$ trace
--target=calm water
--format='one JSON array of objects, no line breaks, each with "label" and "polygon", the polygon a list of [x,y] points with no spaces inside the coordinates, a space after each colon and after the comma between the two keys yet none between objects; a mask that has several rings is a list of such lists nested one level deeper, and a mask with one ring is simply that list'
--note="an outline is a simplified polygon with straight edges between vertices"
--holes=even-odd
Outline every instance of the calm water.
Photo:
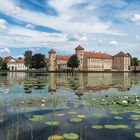
[{"label": "calm water", "polygon": [[137,140],[136,133],[140,133],[140,74],[133,74],[123,73],[119,74],[111,73],[103,73],[71,74],[53,74],[55,73],[47,74],[37,74],[15,73],[4,73],[0,75],[0,140],[47,140],[50,135],[62,135],[66,133],[74,133],[79,136],[78,140]]}]

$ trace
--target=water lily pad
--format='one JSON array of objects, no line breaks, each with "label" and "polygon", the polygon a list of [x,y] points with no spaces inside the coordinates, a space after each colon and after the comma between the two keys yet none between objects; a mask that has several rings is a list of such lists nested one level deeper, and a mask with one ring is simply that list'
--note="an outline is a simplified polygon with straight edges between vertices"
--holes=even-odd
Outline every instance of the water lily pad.
[{"label": "water lily pad", "polygon": [[92,126],[91,127],[91,128],[96,129],[102,129],[104,127],[100,125],[94,125]]},{"label": "water lily pad", "polygon": [[78,112],[70,111],[72,112],[68,112],[68,114],[72,115],[76,115],[77,113]]},{"label": "water lily pad", "polygon": [[74,118],[70,119],[70,122],[74,122],[77,123],[82,121],[82,119],[80,118]]},{"label": "water lily pad", "polygon": [[79,137],[79,135],[75,133],[66,133],[63,135],[65,139],[72,140],[77,140]]},{"label": "water lily pad", "polygon": [[132,120],[140,120],[140,115],[131,115],[130,118]]},{"label": "water lily pad", "polygon": [[77,117],[82,119],[86,118],[86,115],[77,115]]},{"label": "water lily pad", "polygon": [[54,114],[59,117],[64,116],[64,114],[62,113],[57,113],[59,114]]},{"label": "water lily pad", "polygon": [[59,122],[55,121],[49,121],[45,122],[47,125],[59,125]]},{"label": "water lily pad", "polygon": [[33,115],[32,118],[28,119],[31,121],[36,121],[34,122],[43,121],[41,120],[45,117],[42,115]]},{"label": "water lily pad", "polygon": [[140,133],[135,133],[135,137],[136,137],[140,139]]},{"label": "water lily pad", "polygon": [[124,129],[129,127],[126,125],[104,125],[104,128],[109,129]]},{"label": "water lily pad", "polygon": [[140,129],[140,126],[135,126],[135,129]]},{"label": "water lily pad", "polygon": [[48,140],[64,140],[64,137],[59,135],[52,135],[54,136],[50,136],[49,135]]},{"label": "water lily pad", "polygon": [[120,113],[116,111],[112,111],[111,114],[112,114],[116,115]]},{"label": "water lily pad", "polygon": [[124,117],[117,116],[113,117],[118,120],[122,120],[123,118]]}]

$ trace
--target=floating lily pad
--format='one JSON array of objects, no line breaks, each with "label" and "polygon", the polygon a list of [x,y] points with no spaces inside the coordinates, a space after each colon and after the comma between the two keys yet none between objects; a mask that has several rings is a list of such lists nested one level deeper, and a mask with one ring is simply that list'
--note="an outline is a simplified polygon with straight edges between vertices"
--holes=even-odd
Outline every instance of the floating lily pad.
[{"label": "floating lily pad", "polygon": [[96,129],[102,129],[104,127],[100,125],[94,125],[92,126],[91,127],[91,128]]},{"label": "floating lily pad", "polygon": [[63,113],[59,113],[55,115],[59,117],[60,117],[65,115]]},{"label": "floating lily pad", "polygon": [[38,118],[43,119],[45,117],[42,115],[33,115],[33,118]]},{"label": "floating lily pad", "polygon": [[116,115],[120,113],[116,111],[112,111],[111,114],[112,114]]},{"label": "floating lily pad", "polygon": [[122,120],[123,118],[124,117],[117,116],[113,117],[118,120]]},{"label": "floating lily pad", "polygon": [[79,137],[79,135],[75,133],[66,133],[63,135],[65,139],[72,140],[77,140]]},{"label": "floating lily pad", "polygon": [[45,122],[47,125],[59,125],[59,122],[55,121],[49,121]]},{"label": "floating lily pad", "polygon": [[49,135],[48,140],[64,140],[64,137],[59,135],[52,135],[54,136],[50,136]]},{"label": "floating lily pad", "polygon": [[34,122],[43,121],[41,120],[45,117],[41,115],[33,115],[33,117],[28,120],[32,121],[36,121]]},{"label": "floating lily pad", "polygon": [[126,125],[104,125],[104,128],[109,129],[124,129],[129,127]]},{"label": "floating lily pad", "polygon": [[67,113],[71,115],[76,115],[78,113],[73,111],[72,113],[72,111]]},{"label": "floating lily pad", "polygon": [[140,126],[135,126],[135,129],[140,129]]},{"label": "floating lily pad", "polygon": [[70,122],[74,122],[77,123],[82,121],[82,119],[80,118],[74,118],[70,119]]},{"label": "floating lily pad", "polygon": [[86,115],[77,115],[77,117],[82,119],[86,118]]},{"label": "floating lily pad", "polygon": [[140,133],[135,133],[135,137],[136,137],[140,139]]},{"label": "floating lily pad", "polygon": [[140,115],[131,115],[130,118],[132,120],[140,120]]}]

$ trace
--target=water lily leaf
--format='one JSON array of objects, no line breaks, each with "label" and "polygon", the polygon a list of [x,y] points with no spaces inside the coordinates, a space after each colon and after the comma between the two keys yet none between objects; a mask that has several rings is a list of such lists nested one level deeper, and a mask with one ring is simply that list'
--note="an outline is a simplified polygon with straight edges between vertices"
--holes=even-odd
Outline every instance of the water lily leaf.
[{"label": "water lily leaf", "polygon": [[82,119],[86,118],[86,115],[77,115],[77,117]]},{"label": "water lily leaf", "polygon": [[77,113],[78,112],[70,111],[72,112],[68,112],[68,114],[72,115],[76,115]]},{"label": "water lily leaf", "polygon": [[54,136],[50,136],[49,135],[48,140],[64,140],[64,137],[59,135],[52,135]]},{"label": "water lily leaf", "polygon": [[124,117],[117,116],[113,117],[118,120],[122,120],[123,118]]},{"label": "water lily leaf", "polygon": [[135,126],[135,129],[140,129],[140,126]]},{"label": "water lily leaf", "polygon": [[45,122],[47,125],[59,125],[59,122],[55,121],[49,121]]},{"label": "water lily leaf", "polygon": [[80,118],[74,118],[70,119],[70,122],[74,122],[77,123],[82,121],[82,119]]},{"label": "water lily leaf", "polygon": [[102,129],[104,127],[100,125],[94,125],[92,126],[91,127],[91,128],[96,129]]},{"label": "water lily leaf", "polygon": [[94,114],[95,117],[103,117],[103,114]]},{"label": "water lily leaf", "polygon": [[54,114],[59,117],[64,116],[64,114],[62,113],[57,113],[59,114]]},{"label": "water lily leaf", "polygon": [[140,133],[135,133],[135,137],[140,138]]},{"label": "water lily leaf", "polygon": [[75,133],[66,133],[63,135],[65,139],[72,140],[77,140],[79,137],[79,135]]},{"label": "water lily leaf", "polygon": [[104,125],[104,128],[109,129],[124,129],[129,127],[126,125]]}]

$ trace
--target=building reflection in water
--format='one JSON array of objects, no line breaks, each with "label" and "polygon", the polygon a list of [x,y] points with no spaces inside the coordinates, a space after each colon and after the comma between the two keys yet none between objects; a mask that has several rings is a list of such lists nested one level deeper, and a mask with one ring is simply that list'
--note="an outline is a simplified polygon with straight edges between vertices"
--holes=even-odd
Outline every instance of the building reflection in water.
[{"label": "building reflection in water", "polygon": [[65,88],[70,88],[75,91],[75,94],[79,97],[80,97],[86,92],[94,92],[103,90],[107,90],[110,88],[116,88],[120,91],[128,91],[132,86],[131,78],[131,74],[129,73],[78,73],[73,75],[69,73],[69,74],[64,73],[62,74],[58,74],[50,73],[49,93],[51,91],[56,91],[56,88],[60,88],[58,87]]},{"label": "building reflection in water", "polygon": [[[131,85],[137,84],[136,80],[132,79],[131,73],[73,73],[75,74],[67,73],[52,73],[45,75],[41,76],[41,79],[45,79],[42,81],[45,82],[40,84],[44,86],[45,84],[48,85],[48,92],[54,93],[59,88],[69,88],[73,90],[78,97],[80,97],[86,92],[94,92],[103,90],[107,90],[110,88],[116,88],[120,91],[128,91],[133,86]],[[7,87],[17,83],[19,84],[23,84],[23,86],[25,82],[30,81],[29,79],[39,79],[35,76],[37,75],[30,75],[26,73],[16,73],[12,72],[10,73],[6,73],[6,75],[0,75],[0,83],[1,87],[3,86],[7,86]]]}]

